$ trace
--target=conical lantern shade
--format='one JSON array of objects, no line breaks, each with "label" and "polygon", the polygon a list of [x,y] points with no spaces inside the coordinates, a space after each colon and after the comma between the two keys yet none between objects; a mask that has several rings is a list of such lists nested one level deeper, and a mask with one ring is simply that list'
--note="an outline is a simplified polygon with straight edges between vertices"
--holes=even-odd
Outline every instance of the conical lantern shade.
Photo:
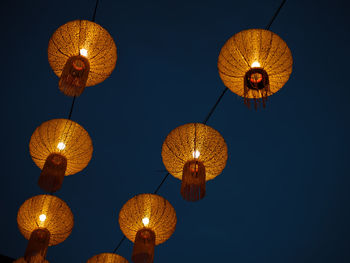
[{"label": "conical lantern shade", "polygon": [[164,141],[162,148],[162,156],[163,162],[168,172],[176,178],[182,180],[181,193],[184,199],[188,201],[197,201],[205,196],[205,182],[213,179],[221,173],[225,167],[228,158],[226,142],[219,132],[209,126],[199,123],[190,123],[178,127],[171,131]]},{"label": "conical lantern shade", "polygon": [[138,263],[152,263],[154,255],[154,246],[164,242],[172,235],[175,230],[177,220],[175,211],[171,204],[164,198],[158,195],[152,194],[140,194],[127,201],[122,208],[119,214],[119,224],[122,231],[127,238],[134,243],[132,258],[133,262]]},{"label": "conical lantern shade", "polygon": [[270,31],[262,29],[250,29],[239,32],[229,39],[222,48],[218,60],[218,66],[219,74],[225,86],[238,95],[245,99],[245,103],[249,106],[251,98],[255,103],[257,107],[257,102],[261,100],[264,106],[268,96],[272,95],[282,88],[288,80],[292,72],[293,60],[291,52],[286,43],[276,34]]},{"label": "conical lantern shade", "polygon": [[128,260],[121,256],[113,253],[102,253],[97,255],[96,255],[91,258],[86,262],[88,263],[128,263]]},{"label": "conical lantern shade", "polygon": [[48,192],[54,192],[61,188],[64,176],[72,175],[84,169],[88,164],[92,156],[93,148],[91,139],[87,131],[82,126],[75,122],[67,119],[53,119],[43,123],[34,131],[29,144],[30,155],[35,163],[42,171],[39,180],[39,186],[44,190]]},{"label": "conical lantern shade", "polygon": [[102,82],[109,77],[115,67],[117,56],[117,50],[113,39],[105,29],[96,23],[86,20],[76,20],[67,23],[58,28],[51,37],[48,47],[48,57],[49,63],[55,74],[60,77],[59,86],[61,91],[68,96],[78,96],[83,92],[85,87],[93,86]]},{"label": "conical lantern shade", "polygon": [[59,198],[52,195],[38,195],[26,200],[19,209],[17,217],[18,228],[24,237],[29,240],[25,255],[25,260],[30,261],[35,260],[32,258],[45,258],[48,246],[56,245],[64,241],[71,233],[74,223],[73,215],[67,204]]}]

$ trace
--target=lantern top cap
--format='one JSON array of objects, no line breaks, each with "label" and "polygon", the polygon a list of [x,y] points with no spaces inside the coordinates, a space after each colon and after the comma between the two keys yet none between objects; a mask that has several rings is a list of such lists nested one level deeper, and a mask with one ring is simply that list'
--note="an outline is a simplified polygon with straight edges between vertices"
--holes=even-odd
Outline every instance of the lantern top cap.
[{"label": "lantern top cap", "polygon": [[[247,29],[237,33],[227,40],[220,52],[218,60],[218,69],[220,77],[226,87],[239,96],[250,99],[259,99],[265,96],[269,96],[275,93],[285,85],[289,78],[292,72],[293,62],[292,54],[286,43],[281,37],[269,30],[263,29]],[[245,95],[244,86],[244,78],[246,73],[253,68],[260,68],[267,72],[269,83],[269,89],[266,95],[257,90],[250,90]]]},{"label": "lantern top cap", "polygon": [[37,195],[26,200],[19,209],[17,216],[17,221],[19,229],[23,236],[27,239],[29,239],[32,232],[38,229],[47,229],[50,233],[50,239],[49,244],[50,246],[58,244],[64,241],[71,233],[74,223],[73,215],[70,209],[66,203],[58,197],[51,195]]},{"label": "lantern top cap", "polygon": [[93,86],[102,82],[109,77],[115,67],[117,59],[117,49],[113,39],[106,29],[94,22],[86,20],[75,20],[66,23],[57,29],[49,40],[48,51],[48,61],[55,74],[60,77],[67,60],[67,58],[80,55],[85,57],[89,60],[90,70],[89,75],[85,86]]},{"label": "lantern top cap", "polygon": [[95,255],[88,260],[87,263],[128,263],[128,260],[121,256],[113,253],[100,253],[102,254]]},{"label": "lantern top cap", "polygon": [[46,159],[50,154],[57,153],[63,155],[67,160],[67,166],[65,175],[71,175],[81,171],[88,165],[92,157],[93,148],[92,141],[88,133],[80,124],[68,119],[51,119],[51,120],[44,122],[38,127],[36,129],[32,135],[30,140],[29,147],[30,155],[37,166],[41,169],[43,169]]},{"label": "lantern top cap", "polygon": [[167,171],[175,177],[181,180],[184,166],[188,161],[195,160],[202,162],[205,167],[206,175],[206,180],[214,179],[217,176],[222,172],[226,165],[228,154],[227,145],[224,139],[218,131],[207,125],[200,123],[189,123],[180,126],[172,130],[167,136],[162,146],[162,159]]},{"label": "lantern top cap", "polygon": [[124,234],[130,241],[134,242],[138,231],[146,228],[152,230],[155,234],[155,244],[157,245],[166,241],[172,235],[175,230],[177,219],[175,210],[171,204],[164,198],[155,194],[139,194],[127,201],[123,206],[119,214],[119,224],[121,229]]}]

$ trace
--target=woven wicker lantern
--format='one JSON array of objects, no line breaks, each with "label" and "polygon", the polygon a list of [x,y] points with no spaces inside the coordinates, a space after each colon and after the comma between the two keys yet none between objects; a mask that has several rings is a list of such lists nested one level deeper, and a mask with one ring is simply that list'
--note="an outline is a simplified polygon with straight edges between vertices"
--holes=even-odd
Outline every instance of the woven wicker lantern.
[{"label": "woven wicker lantern", "polygon": [[38,183],[41,188],[48,192],[54,192],[60,189],[65,175],[72,175],[84,169],[88,164],[92,156],[93,148],[91,139],[87,131],[77,123],[67,119],[52,119],[41,124],[34,132],[31,138],[29,145],[30,154],[33,160],[42,171]]},{"label": "woven wicker lantern", "polygon": [[96,255],[91,258],[86,262],[88,263],[128,263],[128,260],[121,256],[113,253],[102,253],[97,255]]},{"label": "woven wicker lantern", "polygon": [[227,146],[224,139],[218,131],[206,125],[199,123],[190,123],[178,127],[171,131],[164,141],[162,148],[162,156],[163,162],[168,172],[178,179],[182,180],[181,189],[181,194],[184,199],[188,201],[197,201],[205,196],[205,182],[214,178],[222,172],[226,164],[227,158]]},{"label": "woven wicker lantern", "polygon": [[127,201],[122,208],[119,215],[119,221],[120,227],[125,236],[131,241],[134,242],[132,257],[133,262],[138,263],[152,263],[154,256],[154,246],[164,242],[174,233],[177,220],[175,211],[171,204],[163,197],[153,194],[140,194]]},{"label": "woven wicker lantern", "polygon": [[26,200],[19,209],[17,217],[18,228],[24,237],[29,240],[24,258],[27,262],[32,263],[41,258],[41,256],[43,260],[46,256],[48,246],[56,245],[64,241],[70,234],[74,224],[73,215],[67,204],[59,198],[51,195],[38,195]]},{"label": "woven wicker lantern", "polygon": [[245,105],[250,106],[250,99],[254,99],[255,108],[257,108],[257,103],[261,100],[265,108],[267,97],[275,93],[284,86],[288,80],[292,70],[293,61],[291,52],[286,43],[277,35],[270,31],[262,29],[251,29],[239,32],[229,39],[222,48],[218,60],[218,66],[219,74],[225,86],[238,95],[244,98]]},{"label": "woven wicker lantern", "polygon": [[107,31],[99,25],[93,22],[85,20],[76,20],[67,23],[58,28],[52,36],[49,42],[48,49],[48,57],[49,63],[56,75],[60,78],[59,83],[60,90],[67,96],[79,96],[84,90],[85,86],[93,86],[103,81],[110,76],[115,67],[117,56],[117,50],[113,39]]}]

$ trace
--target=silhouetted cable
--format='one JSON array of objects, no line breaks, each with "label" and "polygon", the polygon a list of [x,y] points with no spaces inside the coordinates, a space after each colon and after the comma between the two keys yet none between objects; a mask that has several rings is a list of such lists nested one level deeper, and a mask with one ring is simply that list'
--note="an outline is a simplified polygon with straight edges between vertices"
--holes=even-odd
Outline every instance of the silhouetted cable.
[{"label": "silhouetted cable", "polygon": [[267,30],[269,30],[272,24],[279,13],[284,4],[285,4],[286,0],[283,0],[279,7],[272,18],[269,23],[266,27]]},{"label": "silhouetted cable", "polygon": [[70,110],[68,118],[70,121],[72,114],[75,102],[76,96],[74,96],[73,99]]},{"label": "silhouetted cable", "polygon": [[95,8],[94,11],[92,19],[92,22],[95,22],[97,7],[98,9],[99,0],[96,0]]},{"label": "silhouetted cable", "polygon": [[117,246],[114,250],[113,253],[115,253],[119,248],[125,239],[126,238],[124,235],[123,237],[120,241]]},{"label": "silhouetted cable", "polygon": [[203,123],[204,124],[206,124],[209,119],[213,113],[220,102],[222,98],[228,89],[227,87],[226,87],[221,94],[212,108],[205,119]]},{"label": "silhouetted cable", "polygon": [[[227,86],[220,95],[208,114],[203,123],[204,124],[206,124],[216,109],[218,105],[221,101],[223,97],[228,89]],[[277,10],[269,23],[266,27],[267,30],[270,30],[269,29],[282,8],[286,1],[287,0],[283,0],[278,9]],[[169,176],[169,173],[167,173],[164,177],[161,182],[158,186],[154,192],[154,194],[157,194],[161,187]],[[115,253],[119,248],[125,239],[125,236],[123,236],[123,237],[120,241],[117,246],[114,250],[113,253]],[[97,9],[97,4],[96,7]]]},{"label": "silhouetted cable", "polygon": [[[96,2],[92,18],[92,22],[95,22],[96,14],[99,2],[99,0],[96,0]],[[69,119],[70,121],[71,117],[73,110],[76,97],[77,96],[74,96],[70,110],[68,119]]]},{"label": "silhouetted cable", "polygon": [[154,194],[157,194],[159,190],[170,174],[171,173],[167,173],[164,177],[163,179],[154,192]]}]

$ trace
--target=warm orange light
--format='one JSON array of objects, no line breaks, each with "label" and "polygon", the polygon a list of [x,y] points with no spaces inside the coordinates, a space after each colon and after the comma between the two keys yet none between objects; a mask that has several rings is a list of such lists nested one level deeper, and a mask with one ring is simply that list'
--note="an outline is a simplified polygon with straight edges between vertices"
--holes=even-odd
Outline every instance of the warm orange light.
[{"label": "warm orange light", "polygon": [[192,154],[193,158],[198,159],[200,155],[200,152],[197,150],[195,150],[195,152],[194,150]]},{"label": "warm orange light", "polygon": [[60,150],[64,150],[66,146],[65,143],[61,142],[59,142],[57,146],[58,149]]},{"label": "warm orange light", "polygon": [[80,55],[86,57],[87,57],[88,53],[89,52],[85,49],[80,49]]},{"label": "warm orange light", "polygon": [[253,68],[257,68],[261,67],[260,63],[256,61],[252,63],[251,67]]},{"label": "warm orange light", "polygon": [[148,226],[149,222],[149,218],[147,217],[146,217],[142,219],[142,221],[145,227]]},{"label": "warm orange light", "polygon": [[45,214],[41,214],[39,217],[39,219],[42,223],[43,222],[46,220],[46,215]]}]

